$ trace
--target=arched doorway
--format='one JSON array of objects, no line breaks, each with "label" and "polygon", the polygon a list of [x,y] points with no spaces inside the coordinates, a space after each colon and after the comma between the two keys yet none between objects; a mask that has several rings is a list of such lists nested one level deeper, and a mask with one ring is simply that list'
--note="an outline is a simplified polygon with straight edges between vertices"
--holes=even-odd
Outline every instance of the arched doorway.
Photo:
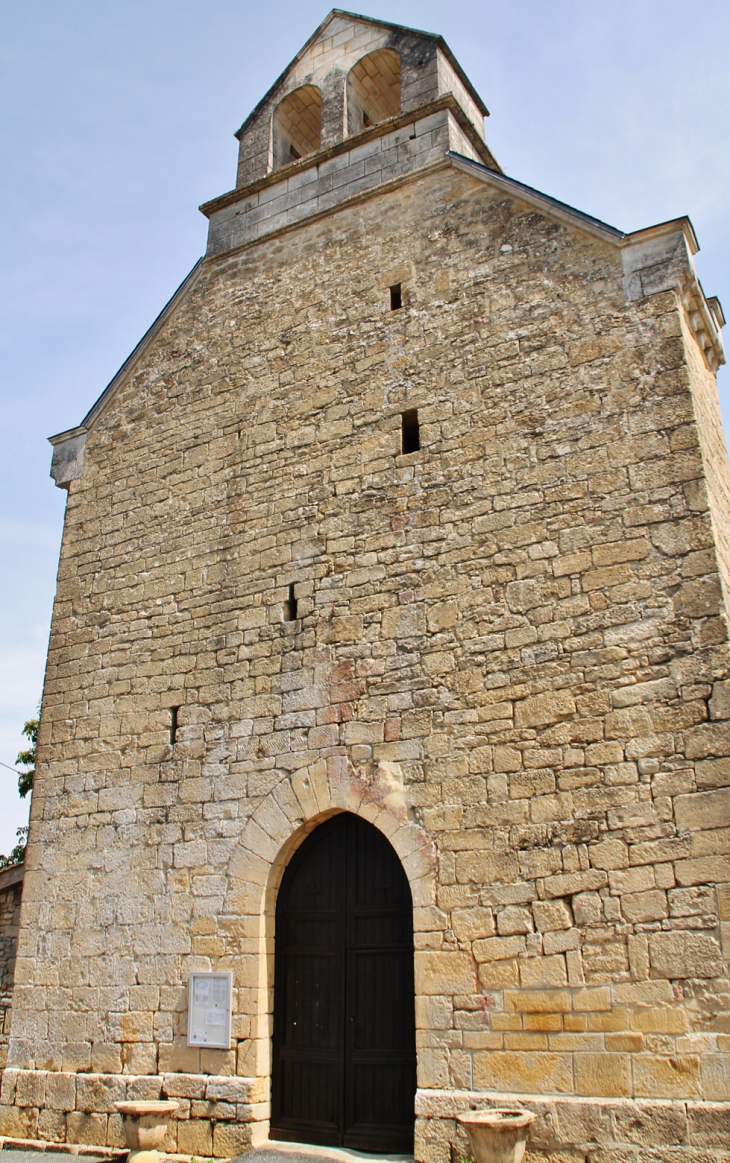
[{"label": "arched doorway", "polygon": [[271,1138],[385,1153],[413,1151],[414,1101],[416,1086],[412,900],[408,881],[393,847],[375,827],[351,813],[342,813],[321,824],[296,851],[283,877],[277,900]]}]

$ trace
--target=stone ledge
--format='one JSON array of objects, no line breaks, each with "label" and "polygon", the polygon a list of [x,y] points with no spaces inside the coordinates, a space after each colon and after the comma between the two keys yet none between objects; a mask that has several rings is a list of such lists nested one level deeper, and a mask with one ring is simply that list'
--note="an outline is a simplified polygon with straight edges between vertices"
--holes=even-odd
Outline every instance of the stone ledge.
[{"label": "stone ledge", "polygon": [[[115,1101],[150,1099],[168,1097],[243,1104],[251,1104],[258,1101],[259,1079],[237,1076],[166,1073],[158,1075],[129,1075],[38,1070],[26,1070],[9,1066],[4,1070],[2,1081],[2,1104],[53,1109],[57,1109],[62,1089],[64,1098],[63,1109],[85,1112],[105,1110],[112,1113]],[[73,1106],[69,1101],[73,1095]]]},{"label": "stone ledge", "polygon": [[730,1141],[730,1102],[707,1102],[678,1099],[643,1099],[555,1096],[515,1093],[482,1092],[473,1090],[417,1090],[416,1114],[426,1138],[430,1138],[429,1124],[433,1121],[454,1123],[452,1138],[456,1137],[456,1117],[463,1112],[479,1107],[517,1105],[536,1112],[538,1118],[530,1130],[529,1147],[544,1152],[564,1150],[593,1151],[598,1147],[647,1148],[671,1148],[689,1155],[693,1152],[726,1150]]}]

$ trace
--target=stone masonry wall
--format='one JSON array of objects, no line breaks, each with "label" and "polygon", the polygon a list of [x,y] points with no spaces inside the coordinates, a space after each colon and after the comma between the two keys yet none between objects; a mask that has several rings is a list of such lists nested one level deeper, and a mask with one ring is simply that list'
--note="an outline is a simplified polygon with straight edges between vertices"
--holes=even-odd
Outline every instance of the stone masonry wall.
[{"label": "stone masonry wall", "polygon": [[[417,1158],[439,1163],[459,1148],[450,1105],[550,1094],[563,1122],[595,1108],[593,1130],[565,1134],[580,1155],[640,1141],[629,1100],[663,1101],[671,1123],[662,1158],[707,1159],[694,1112],[710,1127],[730,1111],[728,954],[730,869],[726,626],[690,364],[698,357],[674,290],[626,302],[619,249],[449,168],[270,241],[206,261],[202,273],[88,437],[83,477],[70,488],[41,719],[3,1126],[33,1138],[50,1110],[59,1138],[85,1135],[71,1111],[104,1115],[104,1134],[116,1135],[106,1093],[143,1076],[154,1091],[172,1075],[233,1077],[248,1094],[234,1122],[243,1138],[265,1134],[270,1060],[273,901],[285,862],[305,833],[336,809],[360,812],[388,834],[408,873],[414,897],[419,1084]],[[234,971],[233,1050],[194,1050],[185,1045],[187,973],[210,968]],[[422,451],[400,455],[401,410],[418,407]],[[561,1158],[567,1137],[543,1128],[536,1149]],[[402,282],[405,309],[389,312],[387,287]],[[290,583],[300,603],[296,623],[282,620]],[[180,707],[178,742],[169,743],[170,707]],[[74,1077],[73,1106],[53,1094]]]},{"label": "stone masonry wall", "polygon": [[[16,869],[0,871],[0,1072],[4,1069],[6,1063],[11,1013],[14,975],[19,923],[19,918],[22,889],[22,870],[18,882]],[[3,883],[3,879],[7,882],[16,878],[16,883]]]}]

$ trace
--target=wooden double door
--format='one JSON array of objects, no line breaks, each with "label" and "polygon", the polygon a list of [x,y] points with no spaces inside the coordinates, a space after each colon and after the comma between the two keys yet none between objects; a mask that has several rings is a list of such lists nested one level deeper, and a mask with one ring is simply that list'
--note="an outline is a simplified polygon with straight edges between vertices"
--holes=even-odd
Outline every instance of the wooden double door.
[{"label": "wooden double door", "polygon": [[393,847],[377,829],[353,814],[343,813],[325,822],[308,837],[294,855],[284,875],[278,897],[276,916],[272,1102],[271,1138],[383,1153],[412,1152],[416,1082],[412,899],[407,879]]}]

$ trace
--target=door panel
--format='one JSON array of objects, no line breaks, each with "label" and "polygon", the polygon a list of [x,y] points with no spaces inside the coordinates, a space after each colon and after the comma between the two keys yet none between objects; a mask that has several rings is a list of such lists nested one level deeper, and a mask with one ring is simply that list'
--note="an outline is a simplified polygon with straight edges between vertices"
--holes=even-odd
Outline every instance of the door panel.
[{"label": "door panel", "polygon": [[413,1145],[414,1099],[416,1089],[412,917],[411,891],[401,865],[391,845],[371,824],[345,812],[326,822],[308,837],[293,858],[283,878],[277,904],[273,1090],[271,1137],[382,1152],[409,1152]]}]

